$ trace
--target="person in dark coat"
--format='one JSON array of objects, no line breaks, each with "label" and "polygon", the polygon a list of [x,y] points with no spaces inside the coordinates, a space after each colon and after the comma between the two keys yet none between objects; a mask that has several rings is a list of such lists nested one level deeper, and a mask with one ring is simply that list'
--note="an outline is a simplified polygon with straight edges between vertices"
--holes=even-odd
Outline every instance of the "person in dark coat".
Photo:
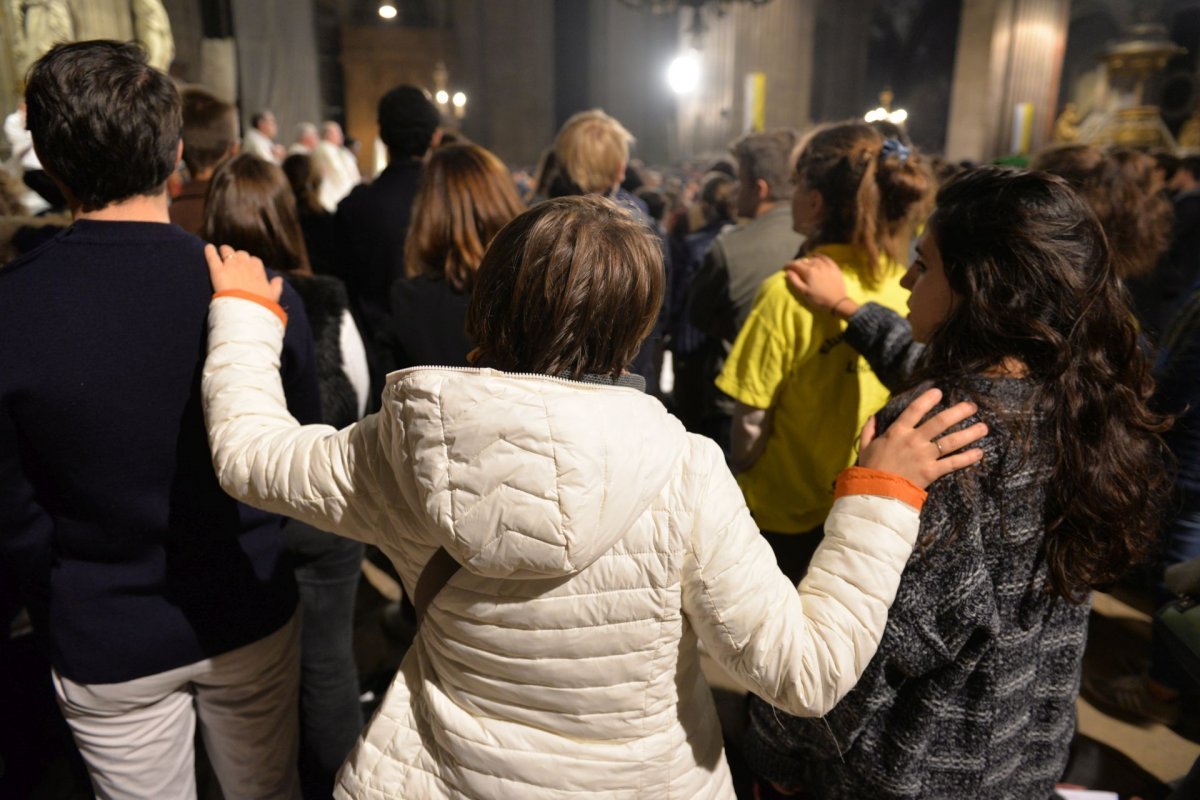
[{"label": "person in dark coat", "polygon": [[359,185],[338,205],[335,224],[335,237],[341,257],[338,275],[344,282],[352,303],[357,306],[364,329],[362,333],[370,348],[388,325],[388,298],[391,285],[404,275],[405,242],[413,203],[425,156],[436,143],[440,114],[427,93],[416,86],[400,85],[381,97],[378,108],[379,135],[388,151],[389,165],[372,183]]},{"label": "person in dark coat", "polygon": [[466,312],[474,275],[488,245],[501,228],[524,209],[509,171],[497,157],[482,147],[468,143],[438,147],[430,156],[415,199],[412,219],[405,245],[405,278],[394,282],[391,292],[391,319],[387,339],[395,369],[421,365],[466,366],[474,345],[465,332]]},{"label": "person in dark coat", "polygon": [[[72,204],[74,225],[0,272],[0,585],[18,587],[36,625],[49,638],[55,692],[99,796],[195,797],[194,742],[198,726],[210,760],[226,796],[295,797],[300,627],[295,583],[281,534],[282,518],[238,504],[219,487],[207,442],[200,393],[212,285],[205,267],[204,241],[169,222],[166,184],[180,153],[180,97],[170,78],[148,66],[144,52],[134,44],[93,40],[55,46],[33,66],[27,84],[29,124],[38,152]],[[285,288],[282,305],[289,320],[279,356],[290,415],[315,422],[319,412],[311,332],[296,292]]]}]

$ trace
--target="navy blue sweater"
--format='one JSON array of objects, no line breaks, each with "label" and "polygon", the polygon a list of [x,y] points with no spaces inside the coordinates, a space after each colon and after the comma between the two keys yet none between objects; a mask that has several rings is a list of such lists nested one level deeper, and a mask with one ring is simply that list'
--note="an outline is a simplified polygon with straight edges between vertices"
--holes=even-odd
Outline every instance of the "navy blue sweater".
[{"label": "navy blue sweater", "polygon": [[[0,272],[0,579],[19,584],[36,621],[48,627],[54,665],[64,677],[83,683],[115,683],[175,668],[252,643],[280,627],[294,612],[297,595],[280,534],[281,519],[236,503],[221,490],[213,472],[201,408],[199,382],[206,351],[206,317],[212,289],[202,251],[203,242],[172,224],[81,221]],[[290,410],[301,422],[318,420],[319,407],[311,333],[299,298],[287,287],[281,302],[290,314],[282,365]]]}]

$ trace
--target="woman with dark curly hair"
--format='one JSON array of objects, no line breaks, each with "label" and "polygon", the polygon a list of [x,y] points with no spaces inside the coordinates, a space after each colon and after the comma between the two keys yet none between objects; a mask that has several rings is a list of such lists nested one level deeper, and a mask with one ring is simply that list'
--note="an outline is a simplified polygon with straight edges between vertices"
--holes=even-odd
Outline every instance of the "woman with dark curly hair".
[{"label": "woman with dark curly hair", "polygon": [[1112,581],[1147,553],[1155,534],[1168,483],[1163,466],[1162,419],[1147,407],[1152,381],[1103,231],[1091,210],[1061,177],[984,167],[952,180],[938,193],[937,206],[902,285],[911,290],[908,322],[876,342],[875,356],[887,363],[912,340],[926,344],[912,370],[891,374],[903,389],[878,417],[885,427],[907,400],[931,379],[946,389],[946,399],[975,401],[990,431],[981,468],[935,484],[922,514],[919,547],[909,562],[879,650],[856,688],[824,719],[791,718],[753,700],[746,754],[755,771],[782,792],[825,798],[1049,797],[1065,765],[1073,728],[1091,588]]},{"label": "woman with dark curly hair", "polygon": [[1116,272],[1131,294],[1133,309],[1145,334],[1155,341],[1197,275],[1193,265],[1186,273],[1159,267],[1171,241],[1174,216],[1172,204],[1163,193],[1161,179],[1155,172],[1157,161],[1148,154],[1122,147],[1103,149],[1088,144],[1071,144],[1044,150],[1034,160],[1030,168],[1056,174],[1066,179],[1095,213],[1108,239]]}]

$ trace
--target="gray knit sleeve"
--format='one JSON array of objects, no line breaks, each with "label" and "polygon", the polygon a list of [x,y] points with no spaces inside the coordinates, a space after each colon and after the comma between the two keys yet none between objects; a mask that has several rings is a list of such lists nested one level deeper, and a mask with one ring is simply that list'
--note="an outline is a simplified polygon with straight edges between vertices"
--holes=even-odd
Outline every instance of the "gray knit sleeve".
[{"label": "gray knit sleeve", "polygon": [[[988,652],[1000,624],[992,584],[985,560],[978,519],[970,510],[972,506],[954,479],[945,479],[934,485],[922,513],[922,539],[933,530],[934,541],[913,555],[905,571],[881,645],[856,687],[824,718],[799,718],[783,713],[755,697],[751,699],[749,721],[743,744],[745,757],[754,773],[783,786],[802,786],[817,761],[839,761],[854,745],[867,755],[861,761],[886,769],[891,751],[904,748],[909,738],[920,738],[917,729],[932,719],[920,703],[937,703],[939,691],[952,692]],[[906,682],[929,676],[937,670],[938,679],[922,681],[928,689],[900,693]]]},{"label": "gray knit sleeve", "polygon": [[856,313],[849,319],[845,333],[845,339],[851,346],[864,356],[882,383],[894,392],[903,387],[913,372],[917,362],[924,351],[924,345],[914,341],[908,321],[892,310],[873,302],[869,302],[862,305]]}]

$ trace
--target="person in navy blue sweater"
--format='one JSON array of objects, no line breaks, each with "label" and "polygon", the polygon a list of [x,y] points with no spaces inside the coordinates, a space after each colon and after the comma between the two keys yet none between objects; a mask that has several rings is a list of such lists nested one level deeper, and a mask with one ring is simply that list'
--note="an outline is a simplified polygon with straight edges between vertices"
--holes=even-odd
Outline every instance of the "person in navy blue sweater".
[{"label": "person in navy blue sweater", "polygon": [[[27,84],[28,124],[43,165],[67,196],[76,219],[70,228],[0,271],[0,586],[17,587],[36,624],[48,638],[57,697],[100,797],[194,797],[193,742],[197,719],[225,798],[299,796],[296,770],[298,658],[297,594],[276,517],[241,505],[223,493],[212,470],[199,392],[206,342],[206,315],[212,291],[200,239],[169,223],[166,184],[180,154],[180,98],[170,79],[150,67],[135,45],[98,41],[56,46],[32,67]],[[302,421],[317,421],[319,406],[311,333],[298,297],[289,289],[282,303],[290,317],[282,364],[291,412]]]}]

